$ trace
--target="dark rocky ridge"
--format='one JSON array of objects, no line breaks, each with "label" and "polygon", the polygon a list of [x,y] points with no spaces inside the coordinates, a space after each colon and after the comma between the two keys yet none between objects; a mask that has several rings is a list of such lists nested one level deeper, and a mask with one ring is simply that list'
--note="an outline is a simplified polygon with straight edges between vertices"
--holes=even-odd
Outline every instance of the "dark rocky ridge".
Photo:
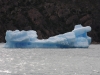
[{"label": "dark rocky ridge", "polygon": [[99,0],[0,0],[0,42],[5,42],[5,36],[6,30],[17,30],[15,29],[24,30],[36,30],[38,35],[38,38],[41,39],[47,39],[48,37],[64,33],[73,30],[74,26],[77,24],[83,24],[81,25],[86,26],[88,25],[92,27],[92,31],[87,34],[92,37],[92,41],[95,42],[100,42],[100,23],[100,4]]}]

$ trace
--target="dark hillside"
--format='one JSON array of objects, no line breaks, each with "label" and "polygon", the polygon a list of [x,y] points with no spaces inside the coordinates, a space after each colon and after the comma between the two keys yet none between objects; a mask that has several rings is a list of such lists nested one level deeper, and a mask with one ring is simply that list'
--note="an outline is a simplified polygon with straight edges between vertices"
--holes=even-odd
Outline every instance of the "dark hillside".
[{"label": "dark hillside", "polygon": [[17,30],[15,29],[24,30],[36,30],[38,35],[38,38],[41,39],[46,39],[51,36],[57,35],[63,33],[68,32],[72,30],[76,24],[82,24],[84,26],[88,26],[88,25],[92,27],[92,31],[88,34],[92,37],[92,41],[95,42],[100,42],[100,8],[100,1],[98,0],[0,0],[0,42],[5,42],[5,36],[6,30]]}]

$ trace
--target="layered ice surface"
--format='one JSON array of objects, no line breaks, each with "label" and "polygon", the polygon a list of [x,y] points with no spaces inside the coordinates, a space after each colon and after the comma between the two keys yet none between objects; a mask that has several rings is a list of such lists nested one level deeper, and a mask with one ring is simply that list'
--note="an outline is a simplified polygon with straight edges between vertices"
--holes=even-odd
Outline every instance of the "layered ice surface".
[{"label": "layered ice surface", "polygon": [[6,43],[4,47],[9,48],[88,48],[91,42],[91,37],[87,36],[87,32],[91,31],[91,27],[89,26],[84,27],[80,24],[78,25],[76,25],[74,29],[75,30],[70,31],[72,32],[67,32],[63,34],[61,34],[54,36],[50,37],[47,39],[43,39],[41,40],[37,38],[37,34],[36,31],[32,30],[26,31],[22,30],[22,31],[17,30],[13,31],[9,30],[6,32],[6,36],[5,37]]}]

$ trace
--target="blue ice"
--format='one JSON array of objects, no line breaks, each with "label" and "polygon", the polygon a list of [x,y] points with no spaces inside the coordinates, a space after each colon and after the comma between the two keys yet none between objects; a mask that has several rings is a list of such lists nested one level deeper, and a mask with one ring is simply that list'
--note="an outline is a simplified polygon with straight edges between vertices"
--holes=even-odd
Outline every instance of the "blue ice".
[{"label": "blue ice", "polygon": [[13,31],[9,30],[6,32],[6,36],[5,37],[6,43],[4,47],[7,48],[88,48],[91,42],[91,37],[87,36],[87,32],[91,31],[91,27],[89,26],[84,27],[80,24],[77,25],[73,28],[75,29],[70,32],[67,32],[63,34],[61,34],[54,36],[50,37],[47,39],[43,39],[41,40],[37,38],[37,34],[36,31],[32,30],[26,31],[22,30],[22,31],[17,30]]}]

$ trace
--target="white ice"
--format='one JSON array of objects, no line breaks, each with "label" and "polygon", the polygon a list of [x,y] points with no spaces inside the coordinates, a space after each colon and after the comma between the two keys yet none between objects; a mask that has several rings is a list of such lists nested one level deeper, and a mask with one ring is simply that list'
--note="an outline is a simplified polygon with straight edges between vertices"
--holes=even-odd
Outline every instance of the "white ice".
[{"label": "white ice", "polygon": [[60,35],[53,36],[47,39],[41,39],[43,40],[37,39],[37,36],[36,31],[32,30],[28,31],[23,31],[25,30],[21,31],[17,30],[13,31],[9,30],[6,32],[6,37],[5,35],[6,42],[5,47],[8,48],[88,48],[91,42],[91,37],[87,36],[87,32],[91,31],[91,27],[90,26],[82,27],[82,25],[80,24],[78,25],[76,25],[74,29],[75,30],[70,31],[72,32],[67,32],[63,34],[58,34]]}]

